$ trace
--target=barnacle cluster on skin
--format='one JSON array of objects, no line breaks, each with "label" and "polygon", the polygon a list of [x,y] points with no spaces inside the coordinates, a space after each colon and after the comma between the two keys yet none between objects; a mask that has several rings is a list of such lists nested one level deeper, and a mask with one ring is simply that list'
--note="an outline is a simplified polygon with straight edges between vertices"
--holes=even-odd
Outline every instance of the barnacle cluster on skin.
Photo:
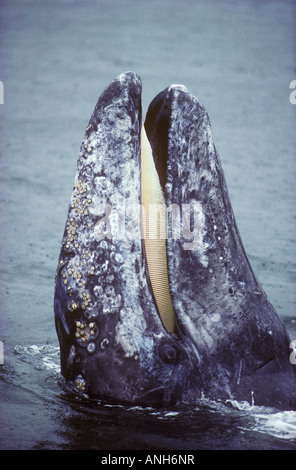
[{"label": "barnacle cluster on skin", "polygon": [[84,266],[85,262],[82,262],[70,260],[64,268],[61,273],[62,281],[69,297],[72,297],[76,292],[79,297],[79,302],[78,300],[70,302],[67,307],[71,313],[79,307],[85,309],[89,305],[91,296],[85,287],[86,281],[83,277],[84,277]]},{"label": "barnacle cluster on skin", "polygon": [[75,381],[75,384],[78,390],[81,391],[85,391],[86,386],[86,382],[85,381],[81,375],[77,376],[77,377]]},{"label": "barnacle cluster on skin", "polygon": [[76,215],[88,215],[88,206],[92,203],[92,199],[87,197],[87,186],[84,182],[84,181],[80,179],[75,183],[74,187],[73,196],[71,207],[73,209],[74,209]]},{"label": "barnacle cluster on skin", "polygon": [[78,343],[82,346],[83,346],[87,345],[89,341],[94,339],[98,332],[96,325],[93,321],[88,323],[84,321],[76,321],[76,329],[75,336]]},{"label": "barnacle cluster on skin", "polygon": [[[79,236],[79,230],[82,224],[87,224],[87,229],[89,230],[93,227],[92,222],[89,216],[89,207],[93,204],[92,198],[89,194],[88,187],[85,181],[80,178],[74,185],[70,207],[63,240],[62,244],[65,253],[79,252],[81,249],[81,240]],[[86,258],[91,255],[86,248],[81,258]]]}]

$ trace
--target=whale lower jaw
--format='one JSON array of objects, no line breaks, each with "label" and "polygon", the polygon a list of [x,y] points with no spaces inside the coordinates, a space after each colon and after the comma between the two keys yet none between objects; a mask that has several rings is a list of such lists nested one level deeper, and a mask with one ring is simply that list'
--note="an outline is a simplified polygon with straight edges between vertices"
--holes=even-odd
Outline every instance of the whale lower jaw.
[{"label": "whale lower jaw", "polygon": [[[215,148],[208,116],[203,106],[183,85],[170,86],[155,97],[148,109],[143,129],[141,114],[141,79],[131,71],[116,78],[101,94],[85,132],[77,163],[77,169],[57,269],[54,302],[56,328],[60,346],[62,376],[77,392],[110,400],[138,403],[169,403],[183,401],[194,404],[201,396],[225,400],[230,398],[285,408],[294,407],[295,374],[290,360],[289,338],[284,326],[266,296],[254,274],[242,244],[231,206],[220,160]],[[151,244],[147,233],[147,229],[158,234]],[[155,203],[157,211],[150,214],[149,210]]]}]

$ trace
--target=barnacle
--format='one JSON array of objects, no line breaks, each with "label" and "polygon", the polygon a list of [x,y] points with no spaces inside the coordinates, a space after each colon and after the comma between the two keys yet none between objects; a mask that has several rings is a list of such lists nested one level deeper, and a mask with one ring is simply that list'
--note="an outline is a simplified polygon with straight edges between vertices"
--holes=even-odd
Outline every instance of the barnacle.
[{"label": "barnacle", "polygon": [[81,391],[85,391],[86,386],[86,382],[80,374],[76,379],[75,382],[77,389]]}]

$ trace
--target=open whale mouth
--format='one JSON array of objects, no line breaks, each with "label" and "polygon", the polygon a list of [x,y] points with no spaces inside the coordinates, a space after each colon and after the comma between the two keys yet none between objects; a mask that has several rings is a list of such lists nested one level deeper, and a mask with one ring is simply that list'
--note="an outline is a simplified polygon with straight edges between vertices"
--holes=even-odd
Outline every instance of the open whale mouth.
[{"label": "open whale mouth", "polygon": [[[147,325],[156,310],[167,333],[177,333],[184,329],[193,333],[197,330],[196,317],[206,307],[201,303],[196,305],[197,291],[205,285],[216,264],[230,264],[232,255],[226,242],[227,227],[234,224],[223,176],[213,142],[207,113],[198,100],[182,85],[172,85],[156,96],[149,106],[144,124],[142,124],[141,80],[135,73],[127,72],[113,81],[101,95],[88,124],[78,159],[76,176],[60,255],[59,272],[63,286],[62,292],[56,287],[57,325],[61,324],[68,337],[72,335],[74,318],[96,319],[117,311],[121,319],[125,309],[141,310]],[[235,250],[243,250],[235,228],[230,236],[235,239]],[[243,258],[234,269],[243,270],[248,261]],[[213,264],[209,266],[208,250],[215,251]],[[213,317],[218,321],[220,315],[216,310],[212,299]],[[96,345],[91,345],[87,351],[96,351]],[[79,340],[81,345],[88,344],[89,336],[84,342]],[[230,283],[227,287],[229,293],[234,289]],[[146,297],[146,305],[140,305]],[[223,243],[219,241],[223,233]]]},{"label": "open whale mouth", "polygon": [[[156,308],[163,325],[169,334],[177,331],[178,323],[173,304],[171,292],[176,290],[169,272],[168,250],[173,258],[177,243],[186,251],[194,250],[202,265],[208,264],[205,254],[206,246],[203,242],[204,228],[204,216],[201,202],[187,193],[195,182],[197,170],[194,159],[184,162],[189,159],[190,127],[181,129],[179,123],[183,120],[188,125],[193,114],[203,121],[205,112],[201,104],[181,85],[174,85],[161,92],[151,103],[147,112],[145,123],[141,125],[141,90],[139,86],[139,77],[132,73],[125,73],[113,82],[100,98],[86,130],[86,138],[82,145],[83,160],[91,160],[93,150],[96,158],[101,142],[99,128],[106,114],[108,122],[109,141],[115,149],[124,143],[129,147],[131,138],[137,133],[138,149],[133,149],[130,163],[135,165],[139,181],[137,195],[140,205],[140,211],[135,210],[132,226],[139,226],[135,236],[141,238],[148,282]],[[97,182],[105,184],[107,178],[112,181],[115,171],[122,190],[114,186],[111,191],[119,193],[125,198],[124,204],[129,210],[129,205],[134,206],[126,197],[130,184],[125,167],[125,156],[118,153],[117,162],[111,162],[103,149],[100,156],[102,166],[101,173],[95,173],[94,178],[97,191],[91,198],[95,208],[89,210],[98,217],[95,226],[96,240],[115,240],[121,231],[118,227],[127,214],[121,214],[118,200],[111,201],[110,194],[102,200],[103,191]],[[187,139],[187,148],[178,148],[175,142],[171,143],[174,149],[169,158],[169,132],[182,132],[182,139]],[[123,236],[130,241],[134,234],[127,233],[125,225]],[[131,136],[127,136],[126,124]],[[80,189],[79,180],[76,188]],[[174,101],[175,112],[172,105]],[[175,135],[177,142],[179,137]]]},{"label": "open whale mouth", "polygon": [[[232,390],[239,390],[243,399],[257,383],[255,373],[264,366],[286,368],[289,348],[288,334],[255,277],[243,247],[232,210],[221,164],[213,142],[209,119],[204,107],[183,85],[172,85],[164,90],[152,101],[142,125],[141,80],[135,73],[127,72],[116,78],[101,94],[87,127],[77,163],[77,168],[57,270],[54,303],[56,326],[61,352],[61,372],[77,389],[90,395],[110,397],[134,402],[140,399],[149,401],[160,395],[167,401],[175,395],[193,401],[205,390],[209,396],[229,397]],[[265,401],[265,389],[261,383],[257,388]]]}]

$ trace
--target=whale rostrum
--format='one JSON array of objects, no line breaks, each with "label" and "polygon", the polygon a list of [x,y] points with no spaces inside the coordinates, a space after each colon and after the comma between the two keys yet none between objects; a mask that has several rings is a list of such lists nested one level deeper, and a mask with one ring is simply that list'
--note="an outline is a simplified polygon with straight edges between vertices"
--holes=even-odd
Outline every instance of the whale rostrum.
[{"label": "whale rostrum", "polygon": [[242,244],[233,213],[220,160],[214,144],[209,119],[204,106],[182,85],[172,85],[161,92],[150,104],[143,124],[141,100],[142,87],[140,77],[131,71],[116,77],[100,96],[85,132],[77,163],[77,169],[57,268],[54,299],[55,323],[60,346],[61,373],[68,388],[87,396],[122,402],[160,405],[180,403],[196,404],[201,397],[217,400],[237,399],[284,409],[295,409],[296,397],[295,365],[290,362],[290,340],[284,325],[267,298],[253,271]]}]

